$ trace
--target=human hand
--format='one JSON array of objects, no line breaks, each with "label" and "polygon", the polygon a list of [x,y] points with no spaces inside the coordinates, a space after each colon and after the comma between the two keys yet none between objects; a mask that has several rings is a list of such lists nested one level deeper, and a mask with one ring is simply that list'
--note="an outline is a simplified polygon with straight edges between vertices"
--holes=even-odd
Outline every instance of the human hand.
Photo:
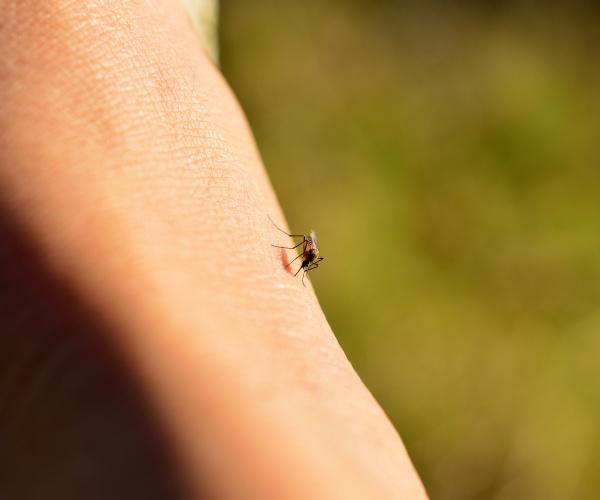
[{"label": "human hand", "polygon": [[199,46],[178,5],[168,0],[90,2],[86,1],[2,1],[0,81],[0,229],[2,261],[0,347],[1,394],[0,439],[4,441],[0,491],[10,498],[173,498],[179,496],[237,499],[342,499],[425,498],[424,491],[395,430],[346,360],[312,292],[283,267],[288,255],[270,245],[283,240],[266,215],[282,224],[281,213],[242,113],[225,82]]}]

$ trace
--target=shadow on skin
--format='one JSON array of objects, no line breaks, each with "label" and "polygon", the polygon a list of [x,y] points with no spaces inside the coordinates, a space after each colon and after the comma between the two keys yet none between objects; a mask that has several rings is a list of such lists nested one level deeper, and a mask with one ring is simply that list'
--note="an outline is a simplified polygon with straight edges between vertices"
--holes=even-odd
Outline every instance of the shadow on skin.
[{"label": "shadow on skin", "polygon": [[51,276],[35,243],[16,226],[6,211],[0,208],[0,499],[126,499],[130,500],[179,499],[192,497],[177,469],[177,459],[136,376],[109,339],[109,332],[99,313],[92,310],[56,276]]}]

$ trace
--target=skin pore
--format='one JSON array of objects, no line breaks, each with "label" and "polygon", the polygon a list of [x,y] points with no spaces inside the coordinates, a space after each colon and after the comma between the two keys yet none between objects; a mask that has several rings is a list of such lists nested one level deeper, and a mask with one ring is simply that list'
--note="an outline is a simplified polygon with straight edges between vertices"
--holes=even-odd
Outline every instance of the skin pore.
[{"label": "skin pore", "polygon": [[[4,363],[0,367],[0,438],[13,443],[12,476],[0,476],[0,490],[24,497],[38,486],[47,498],[94,498],[96,473],[106,491],[122,491],[123,479],[111,464],[128,453],[135,457],[121,465],[141,464],[128,477],[129,498],[144,497],[144,481],[156,482],[166,491],[193,498],[254,499],[426,499],[422,485],[393,426],[357,376],[338,345],[307,279],[305,288],[281,263],[294,255],[270,245],[283,240],[266,215],[285,228],[282,215],[241,110],[220,74],[200,47],[178,4],[167,0],[90,2],[81,0],[0,0],[0,222],[1,298],[0,349]],[[136,450],[142,442],[154,443],[146,455],[161,454],[164,460],[148,465]],[[78,482],[60,480],[64,467],[74,468]]]}]

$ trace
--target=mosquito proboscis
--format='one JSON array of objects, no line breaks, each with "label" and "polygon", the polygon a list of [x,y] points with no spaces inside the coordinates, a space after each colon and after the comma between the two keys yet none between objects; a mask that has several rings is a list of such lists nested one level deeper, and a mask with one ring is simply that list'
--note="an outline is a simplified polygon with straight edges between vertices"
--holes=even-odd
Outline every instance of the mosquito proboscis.
[{"label": "mosquito proboscis", "polygon": [[303,271],[302,279],[302,283],[305,287],[304,279],[306,273],[318,267],[323,258],[319,256],[319,250],[317,236],[314,230],[311,230],[310,235],[298,234],[290,234],[278,227],[269,215],[269,218],[275,227],[280,231],[290,237],[295,238],[302,238],[302,241],[294,247],[289,247],[274,245],[272,244],[273,247],[292,250],[297,248],[302,244],[302,252],[284,267],[288,267],[299,258],[302,258],[302,262],[300,267],[293,276],[297,276],[300,271]]}]

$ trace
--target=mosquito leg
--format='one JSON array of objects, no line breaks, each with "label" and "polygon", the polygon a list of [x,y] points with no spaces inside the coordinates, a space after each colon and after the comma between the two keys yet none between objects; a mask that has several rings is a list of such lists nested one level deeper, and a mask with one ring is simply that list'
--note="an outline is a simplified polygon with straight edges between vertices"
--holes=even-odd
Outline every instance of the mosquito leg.
[{"label": "mosquito leg", "polygon": [[306,275],[306,270],[305,270],[302,277],[302,283],[305,288],[306,286],[304,282],[304,278]]},{"label": "mosquito leg", "polygon": [[300,254],[297,256],[285,266],[283,267],[288,267],[296,260],[304,254]]},{"label": "mosquito leg", "polygon": [[289,247],[279,246],[271,244],[271,246],[278,248],[289,249],[296,249],[296,248],[304,243],[304,242],[305,241],[301,242],[297,245],[293,247]]},{"label": "mosquito leg", "polygon": [[[309,242],[309,241],[305,239],[302,243],[304,244],[302,251],[302,253],[297,256],[289,263],[284,267],[289,267],[292,263],[300,257],[303,257],[306,253],[306,249]],[[295,277],[297,274],[296,272]]]},{"label": "mosquito leg", "polygon": [[307,266],[306,271],[307,272],[311,270],[315,269],[319,267],[319,262],[323,260],[323,257],[320,257]]},{"label": "mosquito leg", "polygon": [[318,261],[319,262],[324,259],[322,258],[320,258],[305,268],[304,269],[304,273],[302,278],[302,282],[304,286],[306,286],[304,283],[304,278],[308,272],[315,269],[319,267]]},{"label": "mosquito leg", "polygon": [[291,237],[301,237],[306,238],[306,235],[298,235],[290,234],[286,232],[277,226],[273,220],[272,220],[268,214],[267,214],[269,219],[278,230],[287,235]]},{"label": "mosquito leg", "polygon": [[308,240],[305,239],[297,245],[293,247],[286,247],[274,245],[272,244],[273,247],[277,248],[290,249],[290,250],[298,248],[300,245],[304,245],[303,248],[302,253],[298,255],[284,267],[288,267],[296,260],[300,257],[304,255],[306,251],[306,247],[308,244]]}]

